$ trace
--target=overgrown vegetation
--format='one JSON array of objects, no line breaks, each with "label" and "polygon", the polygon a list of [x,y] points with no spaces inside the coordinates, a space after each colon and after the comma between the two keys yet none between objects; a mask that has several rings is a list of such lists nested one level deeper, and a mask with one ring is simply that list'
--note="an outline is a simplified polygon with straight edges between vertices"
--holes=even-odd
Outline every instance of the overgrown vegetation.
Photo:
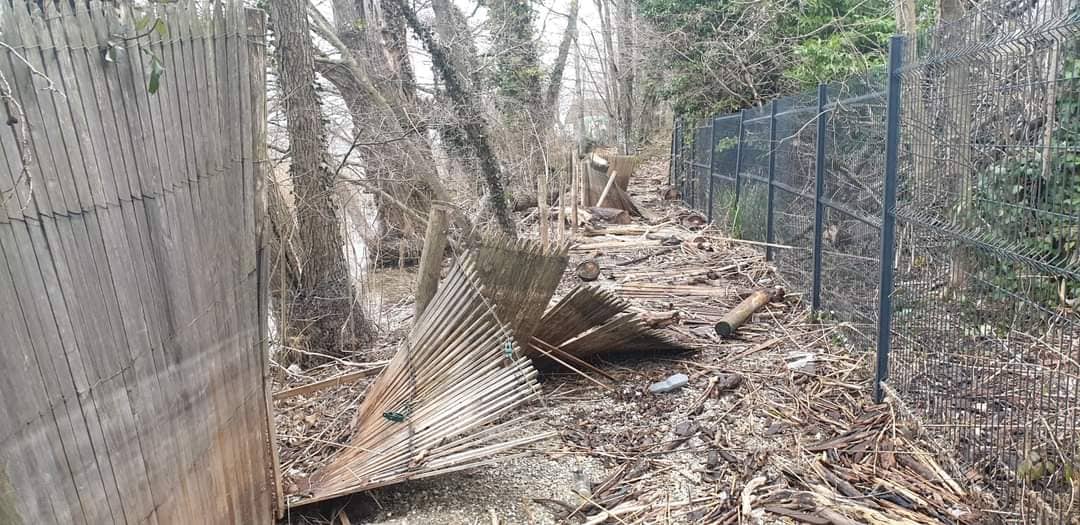
[{"label": "overgrown vegetation", "polygon": [[663,69],[657,88],[663,97],[670,101],[677,114],[698,116],[731,111],[752,105],[823,82],[843,79],[882,63],[886,53],[888,37],[896,30],[891,3],[885,0],[833,0],[746,2],[718,2],[707,0],[637,0],[641,15],[662,36],[655,40],[666,44],[649,49],[653,66]]},{"label": "overgrown vegetation", "polygon": [[[1022,293],[1043,304],[1058,304],[1080,295],[1080,282],[1048,271],[1052,267],[1064,269],[1075,268],[1080,259],[1080,224],[1075,210],[1080,209],[1080,79],[1080,61],[1074,48],[1065,63],[1058,84],[1051,132],[1045,136],[1042,127],[1025,129],[1010,154],[986,167],[977,175],[970,214],[974,217],[973,228],[991,233],[990,243],[1009,247],[1014,251],[1045,265],[1035,277],[1018,272],[1015,263],[999,258],[981,261],[979,276],[996,287],[995,295],[1004,300],[1009,293]],[[1051,143],[1039,145],[1048,136]]]}]

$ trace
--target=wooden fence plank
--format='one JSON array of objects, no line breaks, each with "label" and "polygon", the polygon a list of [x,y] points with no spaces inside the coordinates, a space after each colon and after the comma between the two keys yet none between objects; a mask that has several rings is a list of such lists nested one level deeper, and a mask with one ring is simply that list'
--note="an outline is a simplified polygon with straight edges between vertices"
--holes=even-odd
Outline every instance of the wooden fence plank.
[{"label": "wooden fence plank", "polygon": [[8,58],[13,74],[8,80],[17,99],[21,101],[27,126],[30,153],[32,160],[30,170],[34,187],[33,198],[39,213],[48,215],[77,208],[73,203],[74,184],[68,179],[65,192],[58,172],[41,168],[51,160],[51,149],[60,147],[49,143],[45,130],[47,126],[46,115],[38,102],[39,95],[47,100],[52,98],[52,92],[38,92],[31,68],[40,68],[40,52],[36,48],[36,39],[33,35],[29,13],[26,9],[15,7],[4,22],[4,34],[16,36],[17,42],[12,45],[17,53],[8,53]]},{"label": "wooden fence plank", "polygon": [[[73,177],[88,180],[91,202],[81,201],[82,210],[95,213],[83,213],[81,217],[85,230],[85,238],[78,229],[75,234],[92,264],[81,265],[91,271],[78,283],[91,285],[85,296],[92,306],[89,312],[94,318],[89,326],[95,330],[94,341],[91,352],[95,355],[98,381],[91,390],[100,410],[109,458],[119,486],[148,486],[149,482],[139,445],[139,435],[129,395],[131,389],[125,376],[129,366],[120,310],[105,248],[106,234],[100,219],[110,206],[118,206],[114,182],[103,182],[96,149],[105,149],[100,137],[90,131],[90,122],[97,117],[96,101],[83,92],[71,56],[71,46],[81,47],[81,42],[69,42],[67,27],[77,27],[78,22],[70,3],[62,2],[47,8],[57,9],[46,18],[47,33],[41,33],[42,41],[51,40],[52,53],[45,53],[47,66],[59,80],[65,92],[64,104],[58,105],[58,119],[70,125],[60,131],[67,147],[67,158]],[[155,521],[151,494],[147,491],[121,491],[118,496],[126,519]]]}]

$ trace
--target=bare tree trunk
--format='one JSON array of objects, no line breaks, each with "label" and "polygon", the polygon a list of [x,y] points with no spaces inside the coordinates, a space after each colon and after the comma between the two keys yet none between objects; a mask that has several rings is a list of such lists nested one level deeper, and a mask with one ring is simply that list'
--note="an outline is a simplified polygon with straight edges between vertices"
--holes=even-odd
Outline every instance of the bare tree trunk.
[{"label": "bare tree trunk", "polygon": [[270,4],[278,58],[278,75],[283,95],[290,147],[290,175],[293,185],[301,261],[300,283],[292,313],[293,324],[304,323],[304,327],[295,332],[305,334],[309,345],[321,353],[340,353],[358,343],[358,337],[365,334],[362,312],[359,308],[354,309],[354,292],[343,252],[344,243],[338,209],[334,199],[335,176],[327,167],[328,154],[320,100],[315,84],[314,48],[312,44],[305,0],[278,0]]},{"label": "bare tree trunk", "polygon": [[379,19],[383,22],[382,31],[388,62],[399,92],[403,100],[412,102],[415,98],[416,83],[409,56],[407,31],[397,4],[392,0],[380,0],[384,15]]},{"label": "bare tree trunk", "polygon": [[632,0],[617,0],[617,17],[616,22],[618,38],[618,99],[620,146],[623,154],[629,154],[635,147],[633,128],[633,87],[635,75],[633,61],[633,41]]},{"label": "bare tree trunk", "polygon": [[917,9],[915,0],[896,0],[896,12],[897,28],[898,32],[904,35],[914,35],[917,27]]},{"label": "bare tree trunk", "polygon": [[[450,0],[432,0],[431,6],[434,13],[435,30],[441,44],[447,49],[452,69],[458,74],[458,82],[467,90],[475,92],[480,83],[480,67],[475,43],[464,13]],[[465,139],[461,126],[452,119],[445,119],[437,128],[449,158],[453,160],[463,173],[474,173],[479,172],[476,154]],[[440,103],[447,107],[452,107],[452,102],[443,90],[439,90],[436,95]],[[435,82],[439,81],[437,70]]]},{"label": "bare tree trunk", "polygon": [[617,143],[622,135],[622,127],[620,111],[619,72],[612,36],[613,32],[608,4],[608,0],[596,0],[597,5],[600,16],[602,37],[606,56],[606,80],[607,86],[609,116],[614,128],[609,130],[610,138]]},{"label": "bare tree trunk", "polygon": [[489,205],[499,227],[508,236],[516,239],[516,228],[510,217],[499,164],[488,139],[487,123],[481,111],[480,103],[475,94],[461,83],[459,75],[454,71],[448,51],[435,40],[430,28],[419,21],[414,11],[401,0],[395,0],[405,21],[422,42],[431,56],[433,66],[439,73],[445,83],[447,93],[453,101],[453,106],[466,140],[478,157],[482,176],[487,187]]},{"label": "bare tree trunk", "polygon": [[[969,82],[969,64],[964,61],[954,61],[945,72],[943,99],[947,105],[945,109],[948,143],[945,184],[951,185],[946,190],[954,195],[955,201],[952,213],[955,221],[962,226],[971,220],[971,208],[973,176],[970,159],[971,153],[970,136],[972,103],[966,94]],[[968,256],[969,251],[962,246],[953,248],[950,270],[950,288],[953,293],[963,293],[971,263]],[[939,22],[944,25],[961,19],[965,13],[964,0],[939,0]],[[951,27],[944,33],[945,45],[954,40],[960,42],[964,37],[960,32],[963,28]]]},{"label": "bare tree trunk", "polygon": [[559,103],[559,97],[562,87],[563,76],[570,48],[577,39],[577,23],[579,8],[579,0],[572,0],[571,2],[567,25],[563,35],[549,81],[545,102],[549,117],[546,121],[549,125],[557,120]]},{"label": "bare tree trunk", "polygon": [[353,149],[365,170],[365,176],[376,183],[379,189],[375,199],[376,209],[377,238],[364,239],[372,246],[379,245],[387,250],[369,250],[374,262],[379,265],[418,260],[421,247],[418,235],[420,228],[399,206],[402,202],[423,216],[432,198],[450,200],[439,181],[430,144],[412,119],[416,113],[415,86],[407,54],[400,56],[405,39],[404,28],[401,24],[388,22],[380,12],[380,5],[370,0],[334,0],[335,25],[331,28],[320,15],[316,14],[316,32],[336,47],[343,58],[342,62],[321,61],[317,64],[320,73],[334,85],[343,98],[351,114],[354,127],[353,139],[359,145]]},{"label": "bare tree trunk", "polygon": [[581,62],[581,53],[579,47],[575,56],[575,90],[577,111],[575,116],[576,120],[576,129],[578,130],[577,145],[577,152],[576,157],[579,158],[585,154],[586,141],[588,133],[585,128],[584,109],[584,101]]}]

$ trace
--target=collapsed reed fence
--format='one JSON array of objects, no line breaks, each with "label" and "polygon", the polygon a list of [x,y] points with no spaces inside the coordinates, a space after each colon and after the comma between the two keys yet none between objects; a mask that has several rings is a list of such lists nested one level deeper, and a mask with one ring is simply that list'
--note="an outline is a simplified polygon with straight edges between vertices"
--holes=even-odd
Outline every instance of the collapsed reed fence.
[{"label": "collapsed reed fence", "polygon": [[793,291],[803,291],[815,314],[843,324],[851,347],[876,350],[875,400],[889,392],[969,465],[968,477],[994,487],[1005,520],[1060,522],[1080,515],[1078,412],[1080,405],[1080,107],[1080,16],[1072,2],[1033,3],[983,2],[961,19],[911,37],[892,39],[887,69],[730,115],[718,115],[699,123],[677,118],[672,141],[672,182],[689,205],[740,237],[761,242]]}]

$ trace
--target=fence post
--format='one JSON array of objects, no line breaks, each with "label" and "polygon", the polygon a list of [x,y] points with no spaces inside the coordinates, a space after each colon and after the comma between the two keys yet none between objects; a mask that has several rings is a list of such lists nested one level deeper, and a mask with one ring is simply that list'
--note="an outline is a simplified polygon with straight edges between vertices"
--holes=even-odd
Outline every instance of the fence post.
[{"label": "fence post", "polygon": [[733,204],[735,216],[739,214],[738,210],[741,187],[741,178],[740,174],[742,169],[743,156],[744,134],[745,109],[740,111],[735,167],[735,195]]},{"label": "fence post", "polygon": [[716,156],[717,142],[717,129],[718,119],[714,116],[711,121],[710,138],[710,151],[708,169],[708,191],[707,214],[708,222],[712,224],[714,211],[714,169]]},{"label": "fence post", "polygon": [[669,183],[671,187],[676,187],[676,174],[675,170],[676,158],[676,144],[678,120],[677,116],[673,114],[671,137],[671,144],[669,162]]},{"label": "fence post", "polygon": [[676,123],[675,153],[676,158],[675,165],[675,188],[679,193],[680,199],[685,199],[683,179],[684,172],[683,159],[683,122],[681,116]]},{"label": "fence post", "polygon": [[777,100],[771,101],[769,135],[768,182],[766,230],[766,261],[771,261],[773,258],[774,230],[774,193],[775,188],[774,183],[776,156],[777,145],[776,140],[776,130]]},{"label": "fence post", "polygon": [[901,85],[900,69],[903,61],[903,36],[894,36],[890,38],[888,72],[885,168],[885,179],[882,209],[879,296],[879,311],[876,365],[874,387],[874,401],[880,403],[883,397],[882,383],[888,379],[891,328],[895,249],[895,213],[898,170],[898,158],[900,123]]},{"label": "fence post", "polygon": [[825,210],[823,201],[825,186],[826,144],[828,119],[826,115],[827,93],[827,86],[819,83],[818,92],[817,125],[815,172],[815,200],[812,293],[811,304],[812,312],[816,314],[820,308],[822,259],[823,225]]},{"label": "fence post", "polygon": [[688,203],[691,210],[696,209],[696,190],[698,174],[697,163],[698,165],[697,150],[697,139],[699,128],[695,125],[692,132],[690,163],[689,189],[689,199]]}]

